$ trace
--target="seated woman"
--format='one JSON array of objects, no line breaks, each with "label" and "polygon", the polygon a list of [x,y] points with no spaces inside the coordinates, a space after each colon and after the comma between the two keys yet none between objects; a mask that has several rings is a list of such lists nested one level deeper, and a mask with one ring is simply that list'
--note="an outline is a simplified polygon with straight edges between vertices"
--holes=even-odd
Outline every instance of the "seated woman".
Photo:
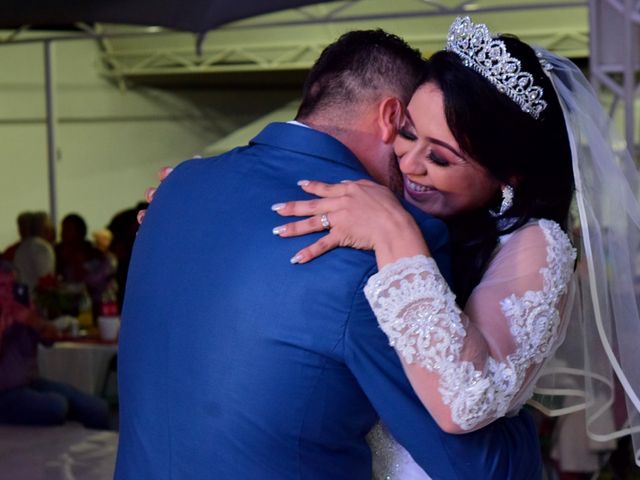
[{"label": "seated woman", "polygon": [[55,269],[57,275],[66,283],[84,285],[91,299],[94,319],[100,314],[100,307],[103,294],[115,288],[115,283],[112,282],[116,269],[116,265],[109,256],[87,240],[87,226],[84,220],[80,215],[72,213],[63,218],[61,232],[61,240],[55,247],[56,264]]},{"label": "seated woman", "polygon": [[37,374],[38,343],[51,344],[57,335],[55,327],[41,318],[31,309],[17,302],[14,297],[14,277],[11,265],[6,262],[0,262],[0,423],[30,425],[59,425],[68,420],[78,421],[88,428],[101,429],[109,429],[109,417],[108,406],[102,399],[83,393],[68,385],[40,378]]}]

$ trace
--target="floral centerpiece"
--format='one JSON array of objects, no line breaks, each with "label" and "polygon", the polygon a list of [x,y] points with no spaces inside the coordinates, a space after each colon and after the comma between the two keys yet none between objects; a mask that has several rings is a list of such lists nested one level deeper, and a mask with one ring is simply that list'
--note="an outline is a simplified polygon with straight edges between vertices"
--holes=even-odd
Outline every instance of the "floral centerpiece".
[{"label": "floral centerpiece", "polygon": [[38,283],[33,292],[33,304],[44,318],[54,319],[62,315],[78,316],[80,305],[86,294],[84,286],[76,284],[69,284],[59,281],[52,273],[41,278]]}]

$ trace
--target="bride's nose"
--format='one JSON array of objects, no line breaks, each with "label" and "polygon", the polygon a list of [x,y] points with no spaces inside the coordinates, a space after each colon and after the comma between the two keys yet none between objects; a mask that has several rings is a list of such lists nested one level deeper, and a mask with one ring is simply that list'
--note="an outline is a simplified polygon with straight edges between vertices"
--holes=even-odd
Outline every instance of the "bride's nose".
[{"label": "bride's nose", "polygon": [[408,175],[420,175],[422,176],[427,174],[427,164],[426,160],[423,155],[418,152],[414,150],[411,150],[402,155],[399,160],[399,167],[402,173]]}]

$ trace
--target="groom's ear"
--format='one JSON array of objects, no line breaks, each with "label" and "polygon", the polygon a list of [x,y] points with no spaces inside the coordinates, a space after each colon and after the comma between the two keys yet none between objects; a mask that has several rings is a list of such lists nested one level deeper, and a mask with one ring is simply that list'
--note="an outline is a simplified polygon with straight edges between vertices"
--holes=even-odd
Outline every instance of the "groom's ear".
[{"label": "groom's ear", "polygon": [[390,143],[394,141],[403,120],[404,110],[402,102],[396,97],[387,97],[382,101],[380,102],[378,112],[378,123],[381,133],[381,137],[384,143]]}]

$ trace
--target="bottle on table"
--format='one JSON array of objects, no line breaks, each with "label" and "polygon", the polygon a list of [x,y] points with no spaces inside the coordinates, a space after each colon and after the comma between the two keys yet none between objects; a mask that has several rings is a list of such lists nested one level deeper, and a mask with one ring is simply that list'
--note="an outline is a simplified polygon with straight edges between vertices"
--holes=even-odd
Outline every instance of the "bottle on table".
[{"label": "bottle on table", "polygon": [[78,306],[78,324],[80,329],[88,330],[94,328],[94,322],[92,308],[92,304],[91,299],[85,288],[81,295]]}]

